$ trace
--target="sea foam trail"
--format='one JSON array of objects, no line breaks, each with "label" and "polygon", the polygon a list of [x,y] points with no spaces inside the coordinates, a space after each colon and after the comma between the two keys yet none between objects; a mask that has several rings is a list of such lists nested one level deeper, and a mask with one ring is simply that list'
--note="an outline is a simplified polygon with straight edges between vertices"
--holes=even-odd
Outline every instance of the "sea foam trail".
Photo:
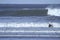
[{"label": "sea foam trail", "polygon": [[[15,23],[11,22],[13,23],[0,23],[0,27],[49,27],[49,23]],[[50,23],[54,26],[52,27],[60,27],[60,23]]]}]

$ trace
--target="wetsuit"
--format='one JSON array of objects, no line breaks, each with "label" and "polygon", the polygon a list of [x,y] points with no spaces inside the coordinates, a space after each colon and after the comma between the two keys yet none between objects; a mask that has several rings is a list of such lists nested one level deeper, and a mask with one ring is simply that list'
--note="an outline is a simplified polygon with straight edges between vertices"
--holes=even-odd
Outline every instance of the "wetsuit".
[{"label": "wetsuit", "polygon": [[50,23],[49,26],[49,27],[53,27]]}]

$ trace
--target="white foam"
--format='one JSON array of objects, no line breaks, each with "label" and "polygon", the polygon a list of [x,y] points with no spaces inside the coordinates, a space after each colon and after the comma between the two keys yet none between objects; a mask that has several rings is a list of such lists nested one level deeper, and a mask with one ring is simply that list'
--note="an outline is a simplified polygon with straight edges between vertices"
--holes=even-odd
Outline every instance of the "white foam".
[{"label": "white foam", "polygon": [[55,16],[60,16],[60,9],[56,8],[45,8],[48,9],[48,15]]},{"label": "white foam", "polygon": [[[11,23],[0,23],[0,27],[48,27],[49,23],[14,23],[13,22]],[[52,26],[54,27],[60,27],[60,23],[51,23],[50,24],[54,25]]]},{"label": "white foam", "polygon": [[47,28],[47,24],[45,23],[15,23],[11,22],[13,23],[0,23],[0,27],[45,27],[46,26]]}]

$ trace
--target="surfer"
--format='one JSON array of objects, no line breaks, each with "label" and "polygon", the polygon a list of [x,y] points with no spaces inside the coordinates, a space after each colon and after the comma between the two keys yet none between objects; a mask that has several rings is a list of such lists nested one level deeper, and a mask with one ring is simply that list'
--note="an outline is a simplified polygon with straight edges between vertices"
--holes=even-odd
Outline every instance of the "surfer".
[{"label": "surfer", "polygon": [[48,25],[49,28],[54,26],[51,24]]}]

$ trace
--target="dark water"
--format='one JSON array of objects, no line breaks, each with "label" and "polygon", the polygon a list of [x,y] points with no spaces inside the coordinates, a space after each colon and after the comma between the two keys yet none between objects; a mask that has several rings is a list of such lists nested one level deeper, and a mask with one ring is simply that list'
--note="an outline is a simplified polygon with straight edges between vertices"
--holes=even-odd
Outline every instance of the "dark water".
[{"label": "dark water", "polygon": [[45,8],[49,6],[53,8],[58,7],[56,8],[60,7],[60,4],[0,4],[0,8]]},{"label": "dark water", "polygon": [[[53,8],[57,7],[55,8],[60,8],[60,4],[0,4],[0,16],[28,16],[26,15],[31,16],[39,16],[44,15],[42,16],[47,16],[47,14],[48,10],[44,8],[50,7]],[[32,9],[36,9],[32,12],[31,10],[30,12],[28,11],[26,13],[26,10],[30,10]],[[20,10],[25,9],[22,11]],[[38,9],[38,10],[37,11],[37,9]],[[43,9],[43,10],[42,11],[42,9]],[[24,12],[23,13],[23,11],[24,11]]]}]

